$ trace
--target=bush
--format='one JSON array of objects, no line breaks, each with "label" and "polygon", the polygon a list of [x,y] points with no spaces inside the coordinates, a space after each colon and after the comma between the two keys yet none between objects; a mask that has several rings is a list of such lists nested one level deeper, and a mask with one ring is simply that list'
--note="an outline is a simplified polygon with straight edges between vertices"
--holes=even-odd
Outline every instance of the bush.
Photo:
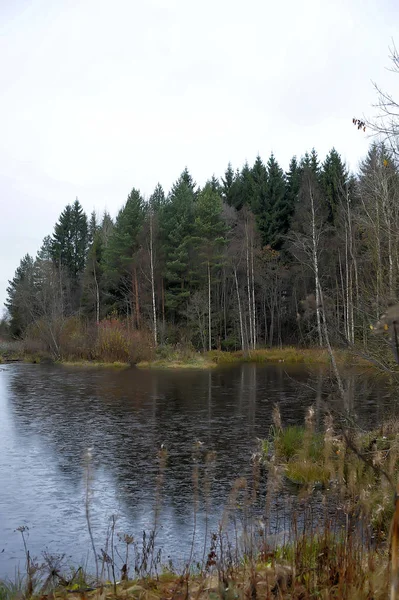
[{"label": "bush", "polygon": [[95,349],[95,357],[102,362],[123,362],[135,364],[141,361],[149,361],[153,359],[155,354],[152,335],[149,331],[144,330],[140,331],[131,329],[129,321],[124,321],[114,318],[104,320],[99,323],[97,333],[97,341]]}]

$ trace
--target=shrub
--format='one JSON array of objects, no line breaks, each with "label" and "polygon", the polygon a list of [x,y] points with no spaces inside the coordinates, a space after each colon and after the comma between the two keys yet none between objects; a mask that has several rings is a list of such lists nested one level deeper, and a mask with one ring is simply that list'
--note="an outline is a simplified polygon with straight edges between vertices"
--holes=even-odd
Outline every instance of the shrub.
[{"label": "shrub", "polygon": [[132,329],[129,322],[114,318],[109,318],[100,322],[97,328],[97,342],[95,348],[95,357],[102,362],[122,362],[135,364],[141,361],[149,361],[153,359],[155,354],[152,334],[147,330],[136,330]]},{"label": "shrub", "polygon": [[102,321],[98,324],[97,337],[97,341],[95,351],[96,358],[105,362],[128,362],[130,356],[129,333],[126,321],[121,321],[118,319],[110,318]]}]

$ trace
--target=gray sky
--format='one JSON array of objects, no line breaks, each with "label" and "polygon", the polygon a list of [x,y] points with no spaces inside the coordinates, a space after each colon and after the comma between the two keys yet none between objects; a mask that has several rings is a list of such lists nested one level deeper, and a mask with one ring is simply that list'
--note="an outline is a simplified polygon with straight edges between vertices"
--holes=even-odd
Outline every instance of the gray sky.
[{"label": "gray sky", "polygon": [[371,81],[376,81],[399,97],[399,76],[389,72],[389,47],[395,38],[398,44],[399,4],[396,0],[287,0],[280,2],[265,0],[115,0],[0,0],[0,307],[5,299],[7,282],[12,277],[21,257],[27,252],[35,255],[45,234],[52,234],[53,226],[64,206],[78,197],[87,212],[109,210],[114,217],[133,185],[149,196],[158,181],[167,189],[187,164],[199,185],[214,173],[220,177],[230,160],[235,168],[253,162],[258,152],[266,162],[271,150],[285,169],[291,156],[315,147],[321,158],[334,145],[353,170],[367,150],[368,139],[351,124],[352,117],[371,113],[375,95]]}]

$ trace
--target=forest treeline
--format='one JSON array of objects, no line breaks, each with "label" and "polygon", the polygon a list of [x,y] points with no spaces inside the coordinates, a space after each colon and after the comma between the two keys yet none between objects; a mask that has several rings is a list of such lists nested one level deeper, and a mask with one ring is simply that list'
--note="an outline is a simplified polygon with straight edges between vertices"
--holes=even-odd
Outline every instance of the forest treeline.
[{"label": "forest treeline", "polygon": [[154,348],[161,344],[188,344],[197,349],[250,350],[258,347],[290,344],[324,346],[327,326],[332,344],[366,344],[370,336],[370,323],[376,321],[389,303],[397,301],[399,292],[399,171],[390,153],[382,143],[372,144],[357,173],[350,173],[334,148],[321,163],[315,150],[291,161],[285,173],[272,154],[266,164],[259,158],[235,171],[230,164],[220,180],[212,176],[201,189],[186,168],[167,194],[159,184],[147,199],[134,187],[114,221],[109,214],[86,216],[78,200],[63,210],[51,236],[46,237],[36,257],[24,255],[8,288],[7,306],[11,334],[58,358],[74,355],[85,357],[127,355],[137,359],[134,348]]}]

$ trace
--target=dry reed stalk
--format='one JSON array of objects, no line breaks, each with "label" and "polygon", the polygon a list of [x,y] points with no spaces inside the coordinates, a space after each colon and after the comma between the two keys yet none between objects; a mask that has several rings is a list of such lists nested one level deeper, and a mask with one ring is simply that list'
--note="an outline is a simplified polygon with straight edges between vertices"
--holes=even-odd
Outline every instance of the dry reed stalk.
[{"label": "dry reed stalk", "polygon": [[278,432],[282,430],[282,424],[280,410],[278,404],[275,404],[273,407],[272,416],[273,424],[276,430],[276,432]]},{"label": "dry reed stalk", "polygon": [[396,489],[394,501],[395,503],[395,511],[393,517],[391,531],[391,594],[390,596],[391,600],[398,600],[399,596],[399,484],[398,482]]}]

